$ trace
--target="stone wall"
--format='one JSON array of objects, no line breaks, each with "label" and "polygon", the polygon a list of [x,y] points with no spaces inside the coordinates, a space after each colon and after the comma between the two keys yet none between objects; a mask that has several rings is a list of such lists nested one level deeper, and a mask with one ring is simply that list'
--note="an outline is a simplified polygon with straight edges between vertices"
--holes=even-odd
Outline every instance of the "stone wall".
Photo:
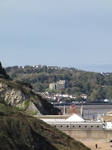
[{"label": "stone wall", "polygon": [[68,135],[77,140],[82,141],[95,141],[110,142],[112,139],[112,131],[104,130],[61,130],[64,132]]},{"label": "stone wall", "polygon": [[108,142],[112,140],[112,130],[103,130],[103,125],[102,123],[94,122],[87,122],[89,123],[85,122],[81,123],[82,122],[78,123],[80,122],[75,123],[77,122],[73,123],[74,122],[70,123],[66,123],[60,122],[61,123],[57,122],[58,123],[51,122],[53,123],[48,123],[55,127],[64,132],[68,135],[75,139],[79,140],[80,141],[101,141],[105,142],[104,141]]}]

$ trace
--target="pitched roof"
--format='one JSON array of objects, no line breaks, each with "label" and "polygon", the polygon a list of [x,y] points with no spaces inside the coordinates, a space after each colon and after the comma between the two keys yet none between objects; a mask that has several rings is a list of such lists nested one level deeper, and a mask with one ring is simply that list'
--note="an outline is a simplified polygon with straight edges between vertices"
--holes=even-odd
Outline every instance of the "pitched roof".
[{"label": "pitched roof", "polygon": [[83,122],[85,121],[85,120],[81,118],[81,117],[76,114],[73,114],[73,115],[66,119],[65,121],[74,121],[72,122],[76,121],[74,122],[81,122],[79,121]]}]

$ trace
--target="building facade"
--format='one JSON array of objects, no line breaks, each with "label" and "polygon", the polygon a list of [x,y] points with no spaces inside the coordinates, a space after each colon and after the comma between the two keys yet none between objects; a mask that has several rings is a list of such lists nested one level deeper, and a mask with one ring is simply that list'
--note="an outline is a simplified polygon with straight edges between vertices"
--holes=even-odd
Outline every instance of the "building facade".
[{"label": "building facade", "polygon": [[59,80],[58,82],[49,84],[49,89],[53,90],[54,89],[59,89],[57,90],[64,89],[67,87],[68,87],[68,81],[64,80]]}]

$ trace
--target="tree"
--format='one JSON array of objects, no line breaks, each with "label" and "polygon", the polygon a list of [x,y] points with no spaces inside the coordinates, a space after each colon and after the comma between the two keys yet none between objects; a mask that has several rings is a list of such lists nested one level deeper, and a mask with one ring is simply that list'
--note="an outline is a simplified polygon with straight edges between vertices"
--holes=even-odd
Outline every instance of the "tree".
[{"label": "tree", "polygon": [[1,77],[6,77],[4,78],[9,79],[9,77],[6,73],[5,69],[2,67],[2,63],[0,61],[0,71]]},{"label": "tree", "polygon": [[89,98],[91,101],[97,100],[97,96],[95,92],[92,92]]},{"label": "tree", "polygon": [[106,98],[108,99],[112,99],[112,88],[111,89],[110,87],[106,93]]}]

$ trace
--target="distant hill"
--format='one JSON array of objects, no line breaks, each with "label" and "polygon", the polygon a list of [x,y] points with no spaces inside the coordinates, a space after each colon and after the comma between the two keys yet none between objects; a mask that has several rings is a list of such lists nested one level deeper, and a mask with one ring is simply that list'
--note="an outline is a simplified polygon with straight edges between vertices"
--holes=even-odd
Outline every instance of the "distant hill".
[{"label": "distant hill", "polygon": [[[18,80],[31,83],[33,87],[35,92],[42,92],[47,91],[51,93],[55,92],[56,93],[66,93],[71,94],[76,96],[78,100],[80,100],[82,94],[86,94],[87,96],[87,100],[90,101],[106,99],[112,99],[112,73],[102,73],[88,72],[80,70],[73,68],[68,68],[66,67],[62,68],[54,66],[44,66],[38,65],[40,66],[28,66],[20,67],[16,66],[12,67],[7,67],[6,70],[7,74],[14,80]],[[62,90],[49,90],[49,84],[55,82],[59,81],[60,80],[67,80],[69,83],[69,85],[66,89]]]}]

